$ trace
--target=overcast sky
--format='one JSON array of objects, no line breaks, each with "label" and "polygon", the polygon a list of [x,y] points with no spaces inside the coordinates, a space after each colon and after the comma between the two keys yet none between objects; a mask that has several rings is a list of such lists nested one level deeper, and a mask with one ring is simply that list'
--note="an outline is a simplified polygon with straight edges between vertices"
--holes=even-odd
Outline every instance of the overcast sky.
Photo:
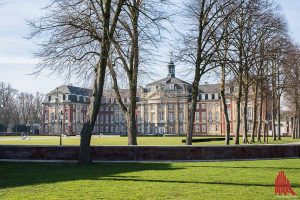
[{"label": "overcast sky", "polygon": [[[0,82],[4,82],[12,84],[12,86],[20,91],[34,92],[39,91],[43,93],[46,93],[58,86],[65,83],[63,79],[56,75],[49,75],[49,72],[45,72],[37,77],[28,74],[32,73],[37,60],[33,57],[33,53],[37,48],[37,41],[25,39],[30,31],[26,23],[26,19],[31,19],[40,16],[44,12],[40,9],[45,6],[46,0],[1,0],[5,2],[0,7]],[[300,16],[300,0],[276,0],[281,6],[285,14],[289,24],[290,35],[292,36],[297,43],[300,43],[300,22],[299,24]],[[164,50],[161,51],[161,60],[167,62],[168,60],[168,53],[169,47],[164,44]],[[164,77],[167,73],[167,68],[163,66],[161,76],[156,78]],[[178,66],[177,71],[180,71],[180,66]],[[160,63],[164,66],[166,64]],[[176,75],[180,77],[179,73]]]}]

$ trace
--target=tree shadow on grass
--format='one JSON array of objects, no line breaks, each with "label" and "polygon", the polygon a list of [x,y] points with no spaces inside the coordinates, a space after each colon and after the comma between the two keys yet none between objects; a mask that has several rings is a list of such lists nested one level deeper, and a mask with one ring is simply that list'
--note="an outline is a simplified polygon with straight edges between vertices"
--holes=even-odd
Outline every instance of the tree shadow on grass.
[{"label": "tree shadow on grass", "polygon": [[123,173],[143,171],[152,170],[162,171],[169,170],[174,170],[183,169],[176,167],[172,167],[170,163],[99,163],[87,166],[80,166],[76,164],[66,163],[18,163],[0,162],[0,189],[25,186],[31,185],[46,184],[62,182],[68,181],[83,180],[103,180],[103,178],[111,177],[116,179],[129,178],[136,179],[138,180],[136,176],[127,176],[117,175]]}]

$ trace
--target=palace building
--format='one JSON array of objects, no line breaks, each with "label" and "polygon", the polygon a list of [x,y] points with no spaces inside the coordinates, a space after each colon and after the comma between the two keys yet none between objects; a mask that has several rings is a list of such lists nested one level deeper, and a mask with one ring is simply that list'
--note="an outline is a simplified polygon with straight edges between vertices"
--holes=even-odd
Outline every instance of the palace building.
[{"label": "palace building", "polygon": [[[189,112],[191,105],[191,97],[192,85],[175,77],[175,63],[171,60],[168,66],[168,75],[164,78],[148,84],[144,87],[139,87],[137,97],[138,97],[136,115],[138,133],[142,135],[164,134],[183,135],[187,133]],[[42,122],[42,133],[47,134],[56,134],[60,133],[62,127],[63,134],[70,135],[80,134],[81,128],[86,119],[88,106],[90,102],[91,90],[68,85],[63,85],[48,93],[43,105]],[[220,94],[220,84],[210,84],[206,83],[203,85],[199,85],[199,93],[194,125],[194,135],[224,135],[225,131],[225,122]],[[102,98],[99,112],[94,129],[94,134],[110,134],[123,135],[127,134],[126,123],[122,112],[117,103],[113,90],[105,90]],[[234,131],[236,122],[236,107],[235,96],[237,89],[231,85],[226,85],[226,100],[231,126],[231,130]],[[250,134],[253,121],[253,102],[249,98],[248,111],[248,130]],[[125,104],[130,102],[128,90],[124,89],[121,94]],[[243,126],[241,122],[241,131]]]}]

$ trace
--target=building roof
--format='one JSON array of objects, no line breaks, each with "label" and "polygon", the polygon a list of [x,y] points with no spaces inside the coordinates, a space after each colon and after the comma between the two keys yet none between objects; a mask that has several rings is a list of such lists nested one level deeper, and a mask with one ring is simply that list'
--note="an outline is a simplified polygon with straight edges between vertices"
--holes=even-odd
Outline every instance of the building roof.
[{"label": "building roof", "polygon": [[220,88],[221,84],[206,84],[202,85],[199,85],[199,92],[202,93],[218,93],[220,92]]},{"label": "building roof", "polygon": [[[105,90],[104,89],[103,94],[104,99],[105,97],[110,98],[114,98],[116,97],[115,93],[113,89],[109,89],[111,90]],[[129,99],[130,95],[130,90],[128,89],[120,89],[121,98],[122,97],[128,97]],[[137,89],[137,97],[141,96],[140,95],[140,91],[141,90]]]},{"label": "building roof", "polygon": [[52,94],[56,94],[56,92],[59,92],[65,94],[69,94],[85,96],[91,96],[92,92],[92,90],[90,89],[78,87],[73,86],[69,85],[62,85],[58,87],[47,94],[48,95]]}]

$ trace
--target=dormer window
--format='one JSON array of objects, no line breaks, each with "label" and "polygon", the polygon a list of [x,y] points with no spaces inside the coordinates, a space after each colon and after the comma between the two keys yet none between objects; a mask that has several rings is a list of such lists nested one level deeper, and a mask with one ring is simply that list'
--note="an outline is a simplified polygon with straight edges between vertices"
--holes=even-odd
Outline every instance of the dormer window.
[{"label": "dormer window", "polygon": [[169,89],[171,90],[175,90],[173,89],[175,88],[173,84],[171,84],[170,86],[169,84]]},{"label": "dormer window", "polygon": [[48,96],[48,100],[50,103],[51,99],[51,95]]}]

